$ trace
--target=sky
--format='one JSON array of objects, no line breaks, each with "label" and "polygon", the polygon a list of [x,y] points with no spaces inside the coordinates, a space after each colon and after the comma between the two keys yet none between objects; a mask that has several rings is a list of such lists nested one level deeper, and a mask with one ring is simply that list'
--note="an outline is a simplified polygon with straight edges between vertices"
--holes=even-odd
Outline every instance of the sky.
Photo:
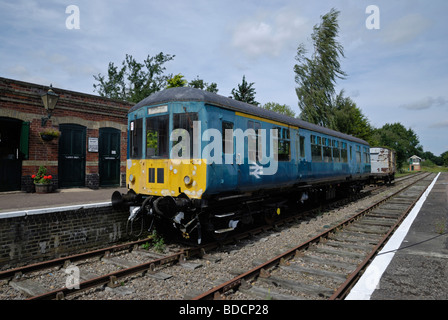
[{"label": "sky", "polygon": [[242,82],[243,74],[249,83],[254,83],[257,101],[261,103],[274,102],[290,106],[299,115],[294,69],[298,45],[303,44],[312,53],[311,34],[315,25],[320,23],[322,16],[334,8],[340,11],[338,40],[344,48],[345,57],[341,59],[342,70],[348,75],[345,79],[337,81],[337,93],[341,90],[354,101],[375,128],[381,128],[384,124],[399,122],[416,133],[425,151],[430,151],[437,156],[448,150],[448,18],[448,1],[442,0],[218,0],[102,0],[0,0],[0,76],[95,95],[93,75],[106,74],[109,61],[119,66],[128,53],[141,63],[148,55],[153,56],[161,52],[175,56],[173,60],[165,64],[167,74],[182,74],[189,81],[198,77],[208,83],[215,82],[218,86],[218,94],[230,97],[232,89]]}]

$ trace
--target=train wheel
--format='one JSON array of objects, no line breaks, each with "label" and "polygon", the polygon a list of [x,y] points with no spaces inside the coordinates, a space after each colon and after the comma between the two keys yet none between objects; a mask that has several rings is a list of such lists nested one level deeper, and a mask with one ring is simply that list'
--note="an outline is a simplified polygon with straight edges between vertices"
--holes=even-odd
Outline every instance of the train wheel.
[{"label": "train wheel", "polygon": [[281,212],[280,208],[277,208],[274,213],[272,210],[265,212],[264,217],[265,222],[269,225],[273,225],[275,221],[280,214]]}]

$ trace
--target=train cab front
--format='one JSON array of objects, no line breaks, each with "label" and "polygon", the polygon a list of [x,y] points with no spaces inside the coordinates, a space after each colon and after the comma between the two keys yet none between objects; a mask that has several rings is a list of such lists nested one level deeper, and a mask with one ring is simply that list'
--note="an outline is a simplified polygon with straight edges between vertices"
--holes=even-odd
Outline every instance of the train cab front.
[{"label": "train cab front", "polygon": [[128,157],[126,165],[126,182],[128,190],[127,194],[114,193],[112,197],[112,204],[116,207],[128,206],[130,212],[129,221],[133,222],[139,219],[146,220],[149,228],[159,225],[164,228],[173,228],[186,238],[190,237],[194,231],[198,231],[198,239],[200,243],[200,224],[201,200],[206,188],[206,161],[202,159],[193,157],[194,130],[194,122],[199,120],[198,112],[187,112],[198,108],[189,108],[165,105],[152,107],[143,107],[129,114],[128,119]]}]

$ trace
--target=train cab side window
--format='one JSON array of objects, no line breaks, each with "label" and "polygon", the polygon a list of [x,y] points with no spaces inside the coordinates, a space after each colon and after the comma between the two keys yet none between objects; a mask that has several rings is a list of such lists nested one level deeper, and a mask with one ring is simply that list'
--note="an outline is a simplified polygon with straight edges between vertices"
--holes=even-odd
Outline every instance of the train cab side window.
[{"label": "train cab side window", "polygon": [[278,161],[290,161],[291,157],[290,142],[290,132],[289,128],[282,128],[276,127],[278,128],[273,128],[278,130]]},{"label": "train cab side window", "polygon": [[142,147],[143,147],[142,143],[143,119],[142,118],[138,119],[137,119],[130,122],[130,157],[133,159],[141,159],[142,155]]},{"label": "train cab side window", "polygon": [[153,158],[168,157],[168,141],[169,137],[168,133],[169,127],[169,115],[164,115],[162,116],[148,117],[146,124],[146,158]]},{"label": "train cab side window", "polygon": [[312,159],[313,162],[322,162],[322,154],[321,137],[313,135],[311,135],[310,138],[311,145]]},{"label": "train cab side window", "polygon": [[[233,134],[233,130],[234,124],[230,122],[223,121],[222,124],[222,149],[223,153],[228,154],[232,154],[234,153]],[[228,131],[225,130],[230,130]]]}]

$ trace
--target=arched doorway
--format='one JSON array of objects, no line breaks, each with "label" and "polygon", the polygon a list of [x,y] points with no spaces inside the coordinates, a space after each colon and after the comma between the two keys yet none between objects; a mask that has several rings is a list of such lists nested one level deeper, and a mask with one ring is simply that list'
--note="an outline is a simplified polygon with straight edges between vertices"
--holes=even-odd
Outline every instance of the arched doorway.
[{"label": "arched doorway", "polygon": [[29,122],[24,122],[21,120],[10,118],[0,117],[0,191],[12,191],[21,189],[22,160],[27,159],[28,155]]}]

